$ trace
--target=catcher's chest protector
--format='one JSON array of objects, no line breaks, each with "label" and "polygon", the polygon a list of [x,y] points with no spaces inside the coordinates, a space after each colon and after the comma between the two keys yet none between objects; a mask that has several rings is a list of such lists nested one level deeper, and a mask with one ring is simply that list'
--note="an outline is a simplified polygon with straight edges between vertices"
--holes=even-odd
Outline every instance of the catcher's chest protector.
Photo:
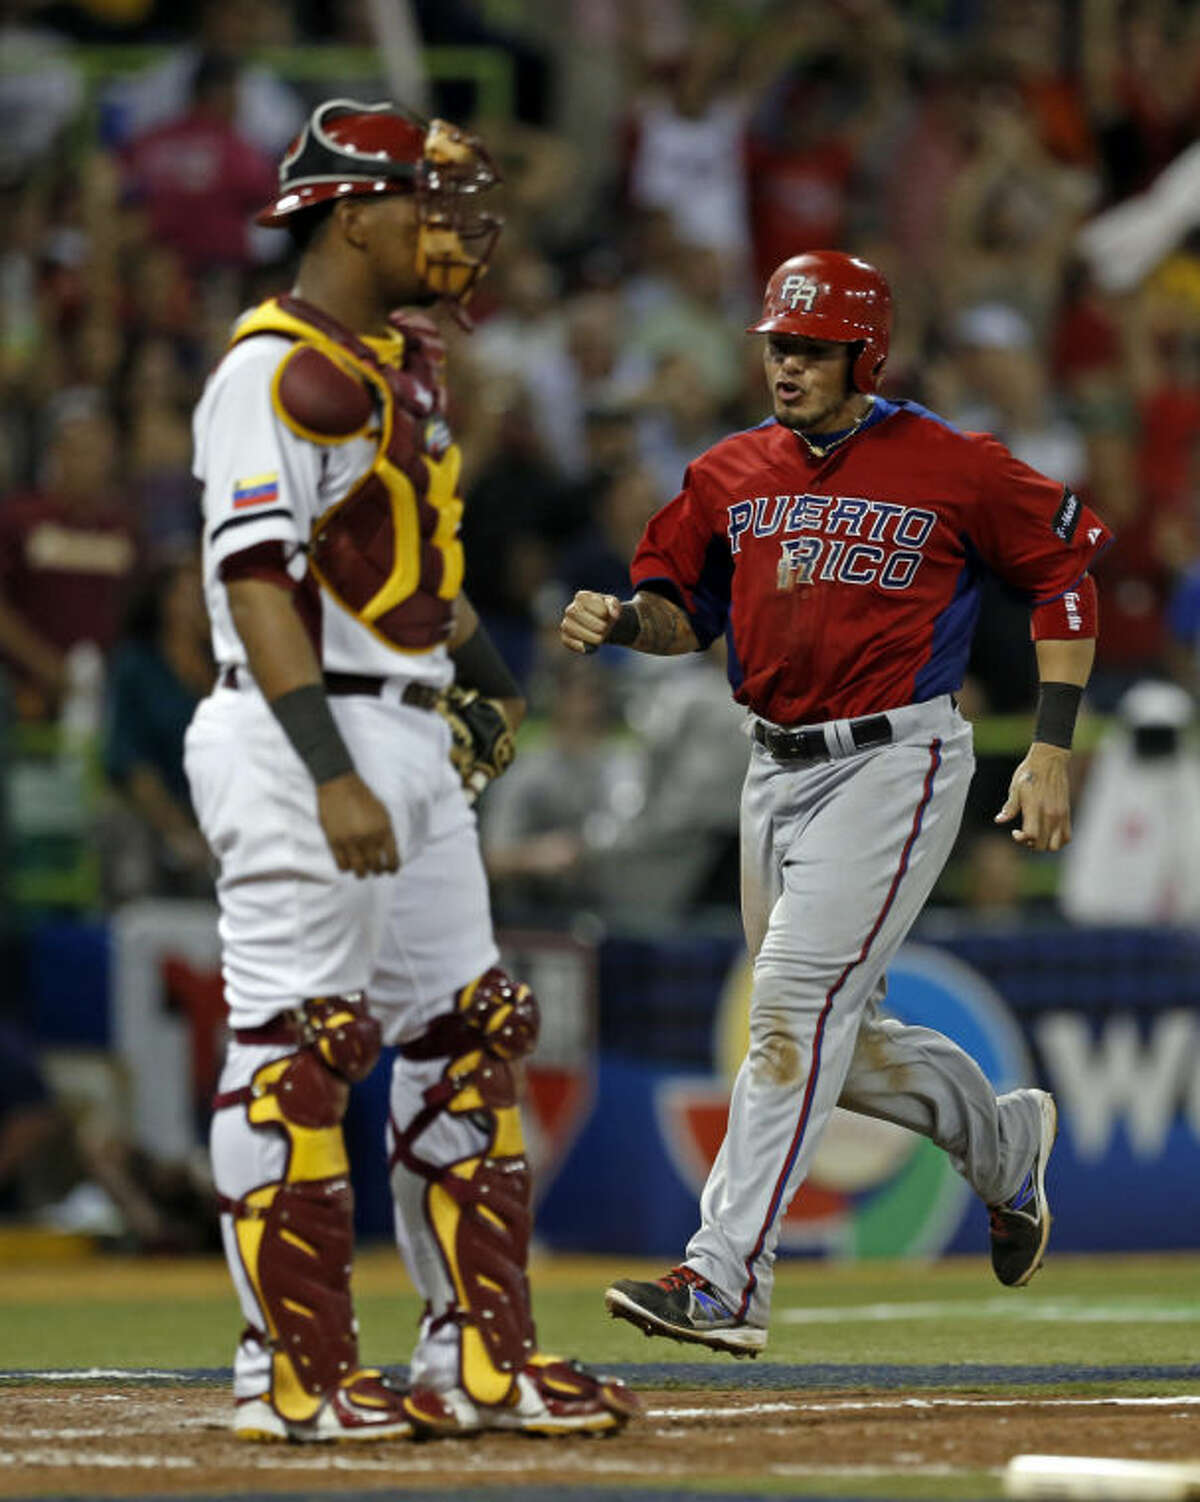
[{"label": "catcher's chest protector", "polygon": [[378,446],[371,470],[314,522],[308,548],[309,564],[320,584],[387,645],[402,651],[425,652],[449,636],[453,600],[461,589],[464,561],[458,534],[463,505],[457,493],[461,456],[442,417],[439,387],[431,362],[423,357],[420,340],[408,340],[399,329],[384,338],[362,339],[299,298],[285,297],[266,301],[239,325],[233,343],[264,334],[282,335],[296,342],[273,376],[271,396],[275,411],[291,432],[310,442],[327,446],[369,436]]}]

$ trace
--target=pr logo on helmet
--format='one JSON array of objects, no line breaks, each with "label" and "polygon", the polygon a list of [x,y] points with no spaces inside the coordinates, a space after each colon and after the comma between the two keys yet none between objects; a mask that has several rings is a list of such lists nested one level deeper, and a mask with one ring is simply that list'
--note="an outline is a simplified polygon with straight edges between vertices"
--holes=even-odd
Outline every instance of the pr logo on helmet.
[{"label": "pr logo on helmet", "polygon": [[813,306],[820,291],[820,284],[806,274],[790,274],[784,279],[780,292],[780,302],[792,310],[801,305],[806,312],[812,312]]}]

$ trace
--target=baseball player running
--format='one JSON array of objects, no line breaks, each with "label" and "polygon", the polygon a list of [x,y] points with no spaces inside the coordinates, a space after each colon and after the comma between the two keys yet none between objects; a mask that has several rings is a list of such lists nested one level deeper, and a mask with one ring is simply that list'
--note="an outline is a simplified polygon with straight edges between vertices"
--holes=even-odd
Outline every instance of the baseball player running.
[{"label": "baseball player running", "polygon": [[[226,1254],[246,1323],[234,1358],[235,1432],[244,1439],[369,1440],[495,1428],[541,1433],[613,1430],[636,1409],[629,1390],[537,1349],[526,1269],[531,1226],[530,1181],[516,1101],[516,1062],[535,1045],[537,1001],[499,967],[472,809],[450,757],[453,745],[472,788],[506,764],[519,691],[461,593],[459,454],[444,421],[440,347],[432,321],[393,307],[442,299],[457,315],[486,265],[500,225],[479,206],[497,175],[480,141],[444,122],[421,123],[392,107],[335,100],[319,105],[282,161],[278,196],[259,221],[289,227],[302,254],[296,289],[244,316],[196,411],[196,471],[204,483],[204,567],[219,678],[187,733],[186,764],[201,825],[220,865],[217,885],[230,1040],[214,1106],[212,1152]],[[351,1291],[352,1203],[342,1125],[350,1085],[370,1071],[384,1042],[396,1045],[387,1139],[397,1241],[426,1306],[407,1390],[359,1364]],[[436,709],[454,694],[453,726]]]},{"label": "baseball player running", "polygon": [[1070,838],[1067,768],[1076,712],[1092,661],[1098,604],[1088,568],[1110,533],[1069,491],[1019,462],[993,437],[960,432],[920,406],[875,394],[889,346],[891,294],[883,275],[861,259],[820,251],[788,259],[770,277],[759,322],[774,417],[721,441],[689,465],[681,493],[650,520],[632,563],[633,601],[582,590],[567,607],[560,633],[567,648],[586,653],[605,640],[663,656],[703,649],[724,631],[732,692],[748,710],[752,749],[741,805],[744,932],[754,964],[749,1049],[734,1086],[725,1139],[700,1199],[700,1224],[680,1265],[656,1282],[617,1281],[605,1294],[609,1311],[649,1332],[749,1356],[766,1346],[779,1218],[805,1178],[834,1106],[897,1123],[933,1139],[991,1209],[991,1260],[1002,1284],[1024,1285],[1041,1263],[1051,1222],[1043,1176],[1057,1127],[1053,1098],[1032,1088],[997,1097],[975,1062],[945,1036],[882,1015],[888,964],[929,895],[956,837],[974,763],[970,730],[953,700],[967,661],[984,568],[1028,596],[1041,684],[1034,739],[997,817],[1028,850],[1059,850]]}]

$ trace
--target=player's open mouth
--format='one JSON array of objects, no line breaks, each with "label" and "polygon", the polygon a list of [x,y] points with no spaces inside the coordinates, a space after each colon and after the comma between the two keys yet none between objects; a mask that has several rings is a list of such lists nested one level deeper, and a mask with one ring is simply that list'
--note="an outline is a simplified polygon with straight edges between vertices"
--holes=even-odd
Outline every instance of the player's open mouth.
[{"label": "player's open mouth", "polygon": [[789,403],[803,398],[803,393],[800,387],[790,382],[782,381],[776,383],[775,389],[778,396],[782,401]]}]

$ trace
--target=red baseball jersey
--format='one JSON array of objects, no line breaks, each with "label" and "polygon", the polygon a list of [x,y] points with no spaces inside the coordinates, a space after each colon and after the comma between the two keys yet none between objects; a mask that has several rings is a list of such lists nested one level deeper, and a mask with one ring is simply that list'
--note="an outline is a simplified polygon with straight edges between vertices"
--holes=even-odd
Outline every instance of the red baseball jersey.
[{"label": "red baseball jersey", "polygon": [[776,419],[722,440],[689,465],[681,493],[650,520],[630,568],[635,587],[664,593],[684,606],[702,646],[727,633],[729,675],[735,698],[766,719],[786,725],[863,715],[935,697],[960,687],[979,610],[981,576],[989,569],[1036,605],[1056,599],[1075,587],[1112,534],[1071,491],[1020,462],[993,436],[961,432],[917,404],[876,399],[868,419],[856,432],[821,456]]}]

